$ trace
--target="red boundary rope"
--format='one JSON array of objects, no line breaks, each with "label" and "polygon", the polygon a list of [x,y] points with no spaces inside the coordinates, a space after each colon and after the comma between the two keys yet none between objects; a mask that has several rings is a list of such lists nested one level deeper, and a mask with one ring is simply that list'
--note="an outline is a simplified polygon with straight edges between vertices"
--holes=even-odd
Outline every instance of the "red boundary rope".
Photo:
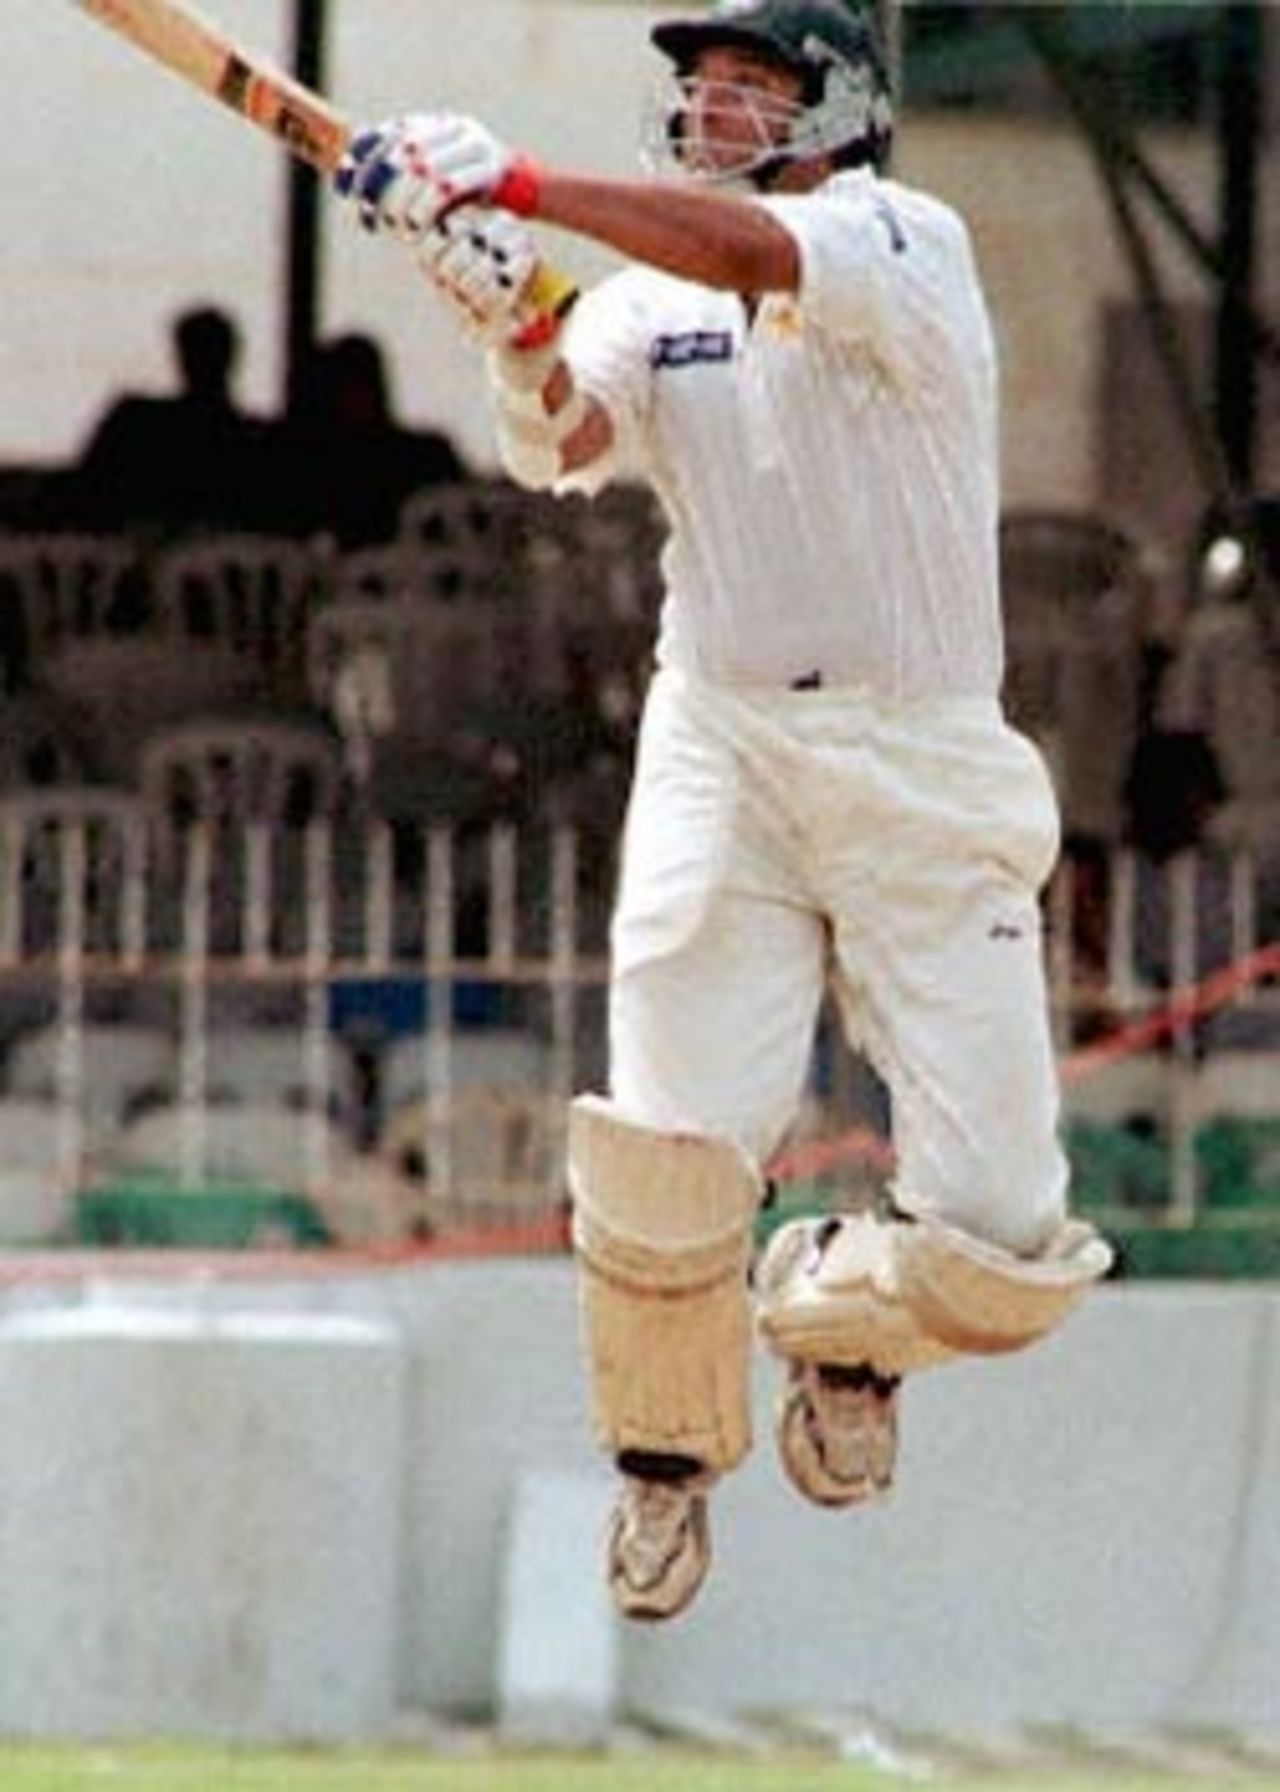
[{"label": "red boundary rope", "polygon": [[[1073,1085],[1105,1069],[1108,1065],[1169,1038],[1189,1024],[1224,1005],[1244,989],[1272,975],[1280,975],[1280,943],[1273,942],[1216,971],[1151,1014],[1122,1025],[1096,1041],[1066,1054],[1059,1062],[1062,1085]],[[892,1169],[894,1158],[891,1145],[881,1136],[863,1127],[836,1139],[801,1145],[775,1160],[769,1171],[776,1180],[799,1180],[839,1166],[853,1164],[885,1172]]]}]

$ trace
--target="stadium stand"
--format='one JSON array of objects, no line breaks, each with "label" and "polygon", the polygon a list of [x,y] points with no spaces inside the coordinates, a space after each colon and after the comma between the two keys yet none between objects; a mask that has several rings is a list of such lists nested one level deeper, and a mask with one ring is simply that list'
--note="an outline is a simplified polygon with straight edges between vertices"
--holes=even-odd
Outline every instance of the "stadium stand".
[{"label": "stadium stand", "polygon": [[69,1078],[68,1071],[74,1069],[74,1098],[86,1148],[91,1154],[101,1150],[137,1110],[173,1091],[176,1079],[176,1054],[173,1036],[158,1026],[118,1020],[82,1023],[73,1042],[55,1022],[33,1030],[16,1040],[5,1067],[4,1088],[9,1095],[51,1104],[57,1102]]},{"label": "stadium stand", "polygon": [[[10,1242],[293,1244],[419,1238],[561,1215],[558,1159],[565,1093],[598,1076],[604,1053],[603,950],[631,743],[651,650],[662,530],[649,494],[624,488],[592,502],[535,500],[500,481],[468,480],[415,493],[393,539],[367,548],[230,534],[152,544],[125,537],[0,537],[6,720],[0,775],[0,1159],[6,1179],[0,1235]],[[1253,836],[1205,826],[1205,805],[1165,770],[1208,725],[1188,694],[1228,685],[1222,618],[1170,617],[1140,542],[1104,518],[1042,511],[1007,515],[1000,536],[1009,611],[1009,707],[1050,756],[1065,801],[1067,854],[1046,903],[1055,1012],[1068,1071],[1074,1046],[1119,1036],[1191,998],[1191,1017],[1066,1079],[1063,1125],[1080,1203],[1133,1241],[1128,1272],[1180,1273],[1209,1255],[1233,1272],[1265,1260],[1280,1227],[1274,1171],[1280,1029],[1274,965],[1251,969],[1276,935],[1275,889]],[[816,1066],[792,1146],[790,1195],[837,1203],[872,1198],[892,1160],[827,1060]],[[1156,1230],[1192,1243],[1152,1244]]]},{"label": "stadium stand", "polygon": [[74,1119],[55,1101],[3,1093],[0,1104],[0,1247],[66,1242],[72,1226],[76,1186],[80,1172],[79,1145]]},{"label": "stadium stand", "polygon": [[1153,599],[1138,542],[1116,526],[1092,515],[1042,510],[1013,510],[1001,517],[1000,552],[1007,649],[1005,700],[1011,719],[1037,741],[1054,771],[1067,837],[1117,842],[1124,833],[1124,780],[1144,719],[1148,656],[1156,628]]}]

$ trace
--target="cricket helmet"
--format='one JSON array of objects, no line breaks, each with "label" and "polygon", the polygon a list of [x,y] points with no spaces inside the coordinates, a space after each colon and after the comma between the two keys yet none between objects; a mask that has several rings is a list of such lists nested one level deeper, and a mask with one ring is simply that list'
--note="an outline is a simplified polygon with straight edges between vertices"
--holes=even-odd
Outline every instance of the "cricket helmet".
[{"label": "cricket helmet", "polygon": [[[719,180],[747,180],[760,187],[770,186],[785,165],[828,155],[837,166],[885,165],[892,137],[893,115],[886,59],[871,11],[858,0],[717,0],[705,16],[661,22],[651,32],[652,42],[672,63],[678,93],[667,101],[659,133],[667,154],[688,173]],[[720,166],[710,175],[694,166],[689,153],[689,97],[696,84],[695,67],[700,52],[718,46],[734,46],[759,52],[798,74],[802,85],[798,102],[773,100],[777,120],[772,141],[737,166]]]}]

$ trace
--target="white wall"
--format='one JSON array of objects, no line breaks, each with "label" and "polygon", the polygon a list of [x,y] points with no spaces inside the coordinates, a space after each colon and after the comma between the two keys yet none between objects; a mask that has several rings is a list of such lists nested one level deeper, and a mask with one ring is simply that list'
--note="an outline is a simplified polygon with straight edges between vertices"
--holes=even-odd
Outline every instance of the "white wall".
[{"label": "white wall", "polygon": [[386,1733],[394,1717],[403,1397],[401,1341],[389,1328],[319,1316],[204,1315],[190,1303],[167,1312],[111,1311],[100,1305],[14,1317],[4,1325],[0,1356],[0,1404],[5,1440],[0,1473],[6,1503],[0,1529],[0,1734],[106,1736],[189,1734],[337,1741]]},{"label": "white wall", "polygon": [[[4,0],[0,36],[6,73],[6,167],[0,214],[0,463],[57,459],[76,450],[104,400],[124,384],[163,391],[170,383],[168,321],[185,304],[207,299],[226,305],[242,319],[247,343],[241,393],[254,408],[270,409],[278,402],[286,186],[284,157],[276,147],[59,0]],[[632,168],[640,87],[647,75],[646,10],[639,6],[510,0],[333,0],[329,94],[354,117],[376,117],[414,105],[454,104],[485,112],[516,139],[597,168]],[[476,459],[492,458],[472,361],[448,319],[435,313],[408,256],[366,239],[335,206],[326,219],[323,330],[370,330],[388,350],[396,394],[406,417],[444,423]],[[285,0],[218,0],[204,9],[237,38],[287,62],[290,6]],[[598,271],[604,260],[578,252],[575,267]]]},{"label": "white wall", "polygon": [[[201,298],[228,304],[243,318],[248,343],[242,393],[257,408],[271,408],[280,394],[279,325],[285,181],[281,153],[210,102],[194,95],[59,0],[4,0],[6,168],[0,203],[0,463],[52,459],[73,452],[104,399],[124,383],[162,389],[168,382],[167,322],[179,307]],[[934,186],[970,216],[997,316],[1006,377],[1005,488],[1008,503],[1088,504],[1096,495],[1092,412],[1099,304],[1129,284],[1088,155],[1071,131],[1050,129],[1027,136],[1007,124],[916,118],[906,108],[899,172]],[[369,118],[414,105],[450,104],[479,111],[512,138],[551,158],[614,173],[633,169],[641,98],[657,64],[647,45],[648,24],[666,7],[607,0],[332,0],[329,92],[351,115]],[[400,409],[413,420],[442,422],[480,464],[493,462],[472,359],[447,319],[437,316],[403,253],[365,239],[333,208],[327,220],[322,328],[371,330],[387,348]],[[1207,223],[1216,204],[1213,152],[1208,142],[1166,137],[1153,145],[1161,172]],[[208,8],[233,33],[287,61],[287,0],[218,0]],[[607,257],[563,240],[551,245],[587,278],[607,267]],[[1171,261],[1180,291],[1198,292],[1190,271]]]},{"label": "white wall", "polygon": [[[276,388],[274,293],[280,262],[284,191],[280,156],[60,0],[5,0],[1,29],[6,77],[6,173],[0,203],[0,460],[49,459],[73,452],[102,403],[122,385],[164,389],[170,381],[167,321],[182,306],[207,297],[229,305],[244,319],[248,341],[244,393],[257,405],[272,401]],[[283,4],[237,0],[219,10],[229,26],[247,28],[274,56],[282,53]]]},{"label": "white wall", "polygon": [[[618,1706],[743,1711],[755,1707],[862,1710],[911,1730],[950,1734],[1052,1723],[1107,1730],[1199,1726],[1274,1734],[1280,1654],[1280,1291],[1262,1285],[1109,1284],[1054,1339],[1017,1357],[952,1365],[908,1384],[898,1491],[882,1508],[835,1514],[805,1506],[782,1481],[769,1436],[776,1365],[759,1365],[756,1452],[715,1497],[715,1568],[694,1611],[669,1628],[624,1627],[616,1639]],[[532,1477],[569,1475],[604,1517],[605,1477],[588,1431],[569,1263],[503,1260],[273,1282],[116,1281],[112,1311],[141,1304],[116,1406],[98,1402],[92,1443],[109,1457],[138,1440],[137,1413],[148,1412],[147,1451],[132,1464],[132,1498],[140,1511],[188,1436],[179,1378],[191,1361],[208,1377],[215,1332],[197,1357],[166,1359],[172,1435],[157,1426],[144,1340],[166,1332],[154,1309],[194,1302],[206,1312],[276,1311],[282,1349],[307,1308],[370,1321],[403,1352],[403,1399],[394,1438],[353,1422],[334,1394],[328,1419],[323,1374],[306,1392],[310,1453],[277,1464],[300,1525],[333,1526],[324,1490],[361,1440],[371,1485],[380,1484],[381,1451],[401,1472],[395,1702],[444,1711],[491,1708],[498,1697],[511,1518]],[[85,1455],[75,1403],[43,1401],[32,1383],[37,1308],[77,1298],[31,1281],[0,1299],[0,1513],[17,1513],[43,1462]],[[24,1533],[64,1539],[24,1575],[20,1591],[39,1621],[0,1623],[0,1678],[19,1676],[49,1628],[43,1612],[72,1603],[76,1527],[53,1482],[38,1523],[27,1511]],[[262,1470],[259,1434],[248,1432],[186,1514],[177,1546],[200,1534],[234,1535],[226,1513]],[[177,1555],[172,1579],[186,1606],[169,1614],[150,1590],[157,1651],[167,1622],[179,1626],[191,1661],[203,1626],[216,1642],[228,1605]],[[588,1536],[541,1619],[557,1644],[598,1611],[598,1541]],[[277,1598],[274,1630],[294,1711],[307,1708],[305,1674],[288,1650],[288,1614]],[[43,1322],[44,1375],[58,1334],[71,1354],[96,1332],[91,1310],[79,1327]],[[252,1551],[226,1565],[236,1590],[254,1565]],[[100,1595],[133,1610],[127,1583]]]}]

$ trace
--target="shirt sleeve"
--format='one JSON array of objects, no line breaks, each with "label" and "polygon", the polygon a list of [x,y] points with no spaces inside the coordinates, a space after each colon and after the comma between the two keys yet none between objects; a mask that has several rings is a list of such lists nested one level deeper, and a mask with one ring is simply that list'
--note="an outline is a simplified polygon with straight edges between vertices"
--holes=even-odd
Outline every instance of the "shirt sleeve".
[{"label": "shirt sleeve", "polygon": [[935,356],[958,324],[967,330],[982,308],[968,233],[960,217],[940,202],[865,172],[840,176],[813,194],[769,197],[761,201],[793,235],[800,253],[801,276],[797,302],[803,315],[832,335],[870,347],[887,368],[903,371]]}]

